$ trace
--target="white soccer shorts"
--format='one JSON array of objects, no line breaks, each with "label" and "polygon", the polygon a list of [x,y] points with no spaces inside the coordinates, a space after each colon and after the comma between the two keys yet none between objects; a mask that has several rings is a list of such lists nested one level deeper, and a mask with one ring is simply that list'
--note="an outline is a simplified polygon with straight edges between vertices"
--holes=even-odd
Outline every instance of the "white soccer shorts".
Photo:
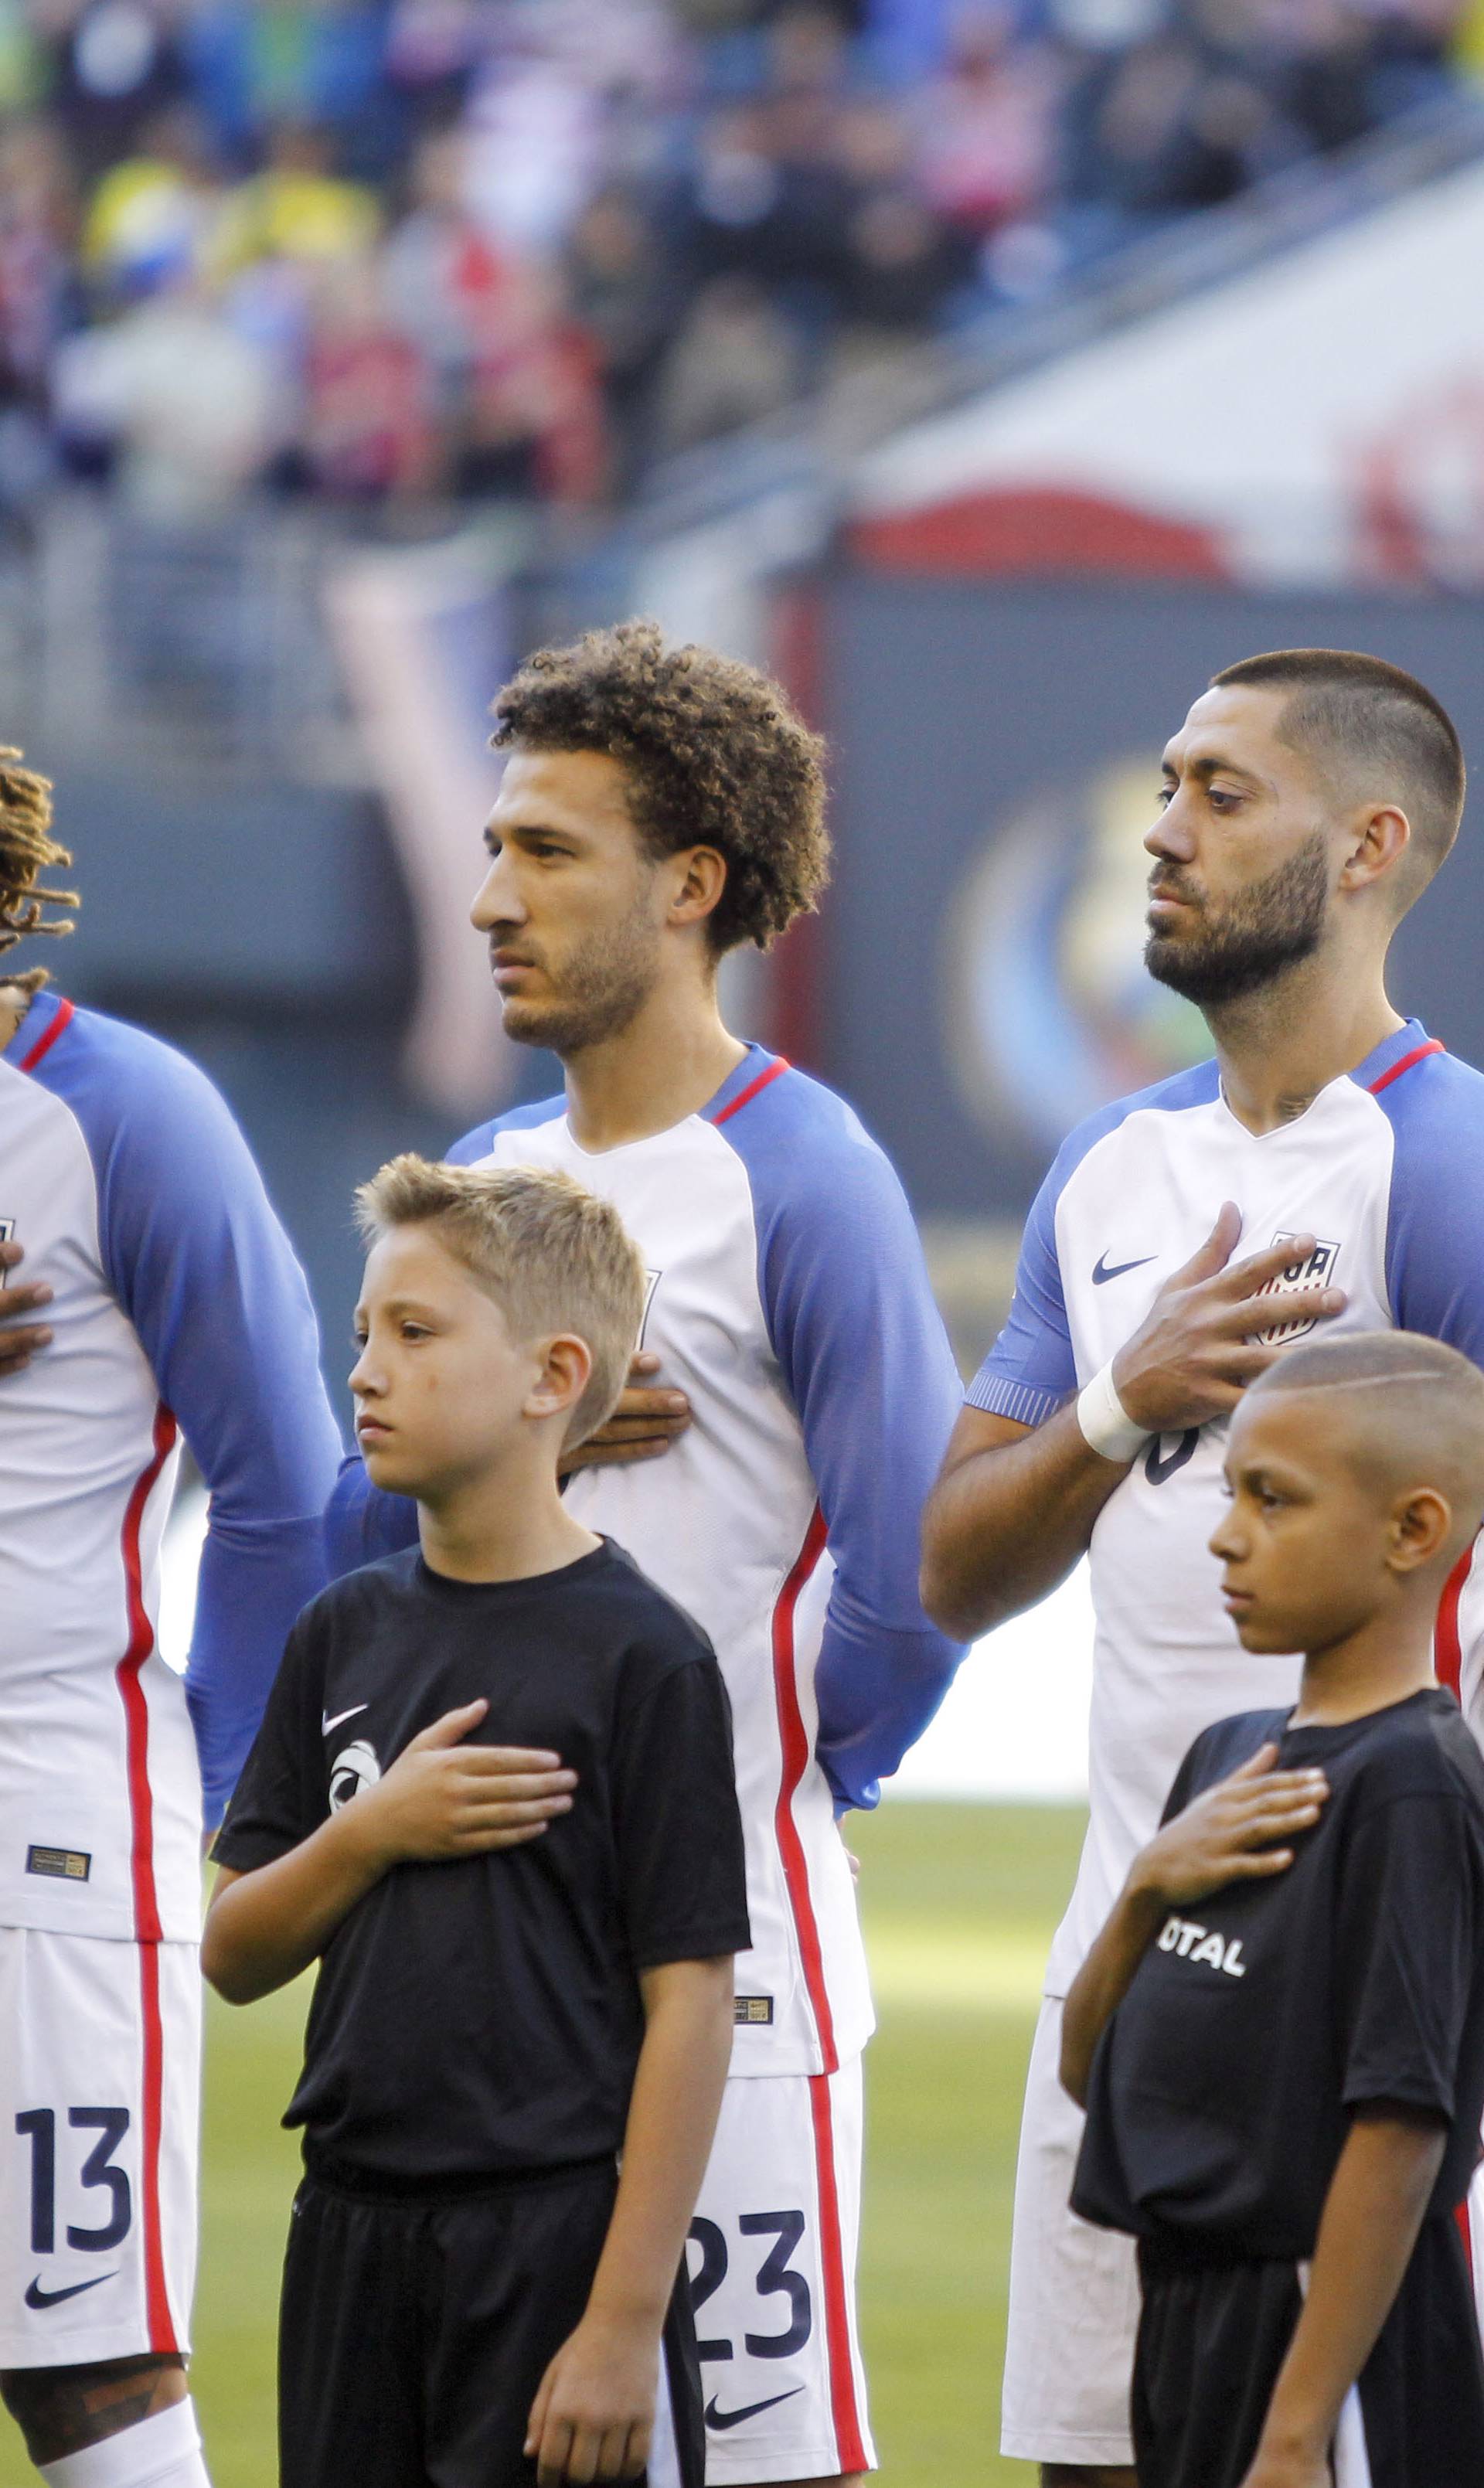
[{"label": "white soccer shorts", "polygon": [[863,2134],[862,2066],[858,2056],[832,2075],[730,2078],[689,2247],[705,2403],[708,2486],[835,2476],[874,2468],[856,2323],[855,2297]]},{"label": "white soccer shorts", "polygon": [[1013,2459],[1076,2466],[1131,2466],[1129,2401],[1139,2297],[1133,2242],[1081,2220],[1068,2208],[1084,2118],[1058,2081],[1062,2005],[1048,1997],[1042,2003],[1029,2064],[1014,2195],[1007,2345],[1002,2409],[1002,2453]]},{"label": "white soccer shorts", "polygon": [[153,1944],[0,1927],[0,2368],[71,2365],[137,2355],[186,2351],[195,2268],[201,2011],[198,1947],[186,1942]]}]

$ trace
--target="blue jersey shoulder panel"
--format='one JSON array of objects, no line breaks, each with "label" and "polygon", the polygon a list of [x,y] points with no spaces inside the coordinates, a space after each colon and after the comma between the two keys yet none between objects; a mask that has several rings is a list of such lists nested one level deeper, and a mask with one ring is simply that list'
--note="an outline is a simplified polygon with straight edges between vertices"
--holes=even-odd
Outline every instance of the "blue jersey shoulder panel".
[{"label": "blue jersey shoulder panel", "polygon": [[1055,1236],[1056,1211],[1063,1190],[1085,1157],[1134,1114],[1147,1111],[1176,1113],[1212,1102],[1220,1091],[1214,1060],[1204,1062],[1109,1105],[1079,1124],[1064,1143],[1033,1202],[1022,1239],[1012,1306],[1004,1327],[966,1395],[970,1405],[1033,1428],[1044,1423],[1076,1388],[1076,1375]]},{"label": "blue jersey shoulder panel", "polygon": [[[1446,1053],[1431,1053],[1373,1088],[1377,1103],[1392,1126],[1394,1152],[1385,1250],[1385,1278],[1392,1314],[1396,1326],[1437,1338],[1484,1366],[1484,1074]],[[1418,1045],[1427,1041],[1415,1025],[1407,1032]]]},{"label": "blue jersey shoulder panel", "polygon": [[935,1712],[961,1653],[924,1617],[918,1595],[919,1522],[960,1403],[960,1387],[905,1197],[888,1160],[846,1103],[827,1088],[754,1048],[707,1112],[747,1171],[756,1220],[759,1292],[771,1341],[799,1418],[836,1569],[818,1670],[819,1755],[839,1800],[866,1806]]},{"label": "blue jersey shoulder panel", "polygon": [[30,1074],[68,1106],[83,1133],[96,1174],[100,1247],[109,1286],[139,1339],[163,1400],[176,1415],[212,1495],[187,1685],[210,1813],[219,1813],[248,1748],[293,1617],[325,1579],[319,1522],[342,1446],[320,1375],[318,1332],[306,1284],[242,1134],[220,1095],[197,1066],[149,1033],[90,1011],[77,1011]]},{"label": "blue jersey shoulder panel", "polygon": [[445,1153],[446,1162],[461,1165],[474,1164],[488,1155],[498,1135],[508,1130],[537,1127],[560,1118],[566,1112],[565,1096],[557,1096],[518,1106],[475,1127],[451,1145]]}]

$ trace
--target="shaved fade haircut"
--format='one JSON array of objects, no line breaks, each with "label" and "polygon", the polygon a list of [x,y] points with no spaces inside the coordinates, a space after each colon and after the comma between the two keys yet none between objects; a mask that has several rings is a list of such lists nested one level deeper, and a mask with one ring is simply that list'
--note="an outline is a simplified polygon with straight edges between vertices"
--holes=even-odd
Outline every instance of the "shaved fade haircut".
[{"label": "shaved fade haircut", "polygon": [[1472,1536],[1484,1514],[1484,1374],[1462,1353],[1434,1339],[1404,1331],[1377,1331],[1308,1341],[1289,1348],[1248,1387],[1247,1400],[1305,1392],[1344,1394],[1334,1412],[1336,1449],[1339,1456],[1363,1469],[1384,1491],[1428,1486],[1444,1495],[1454,1511],[1456,1548]]},{"label": "shaved fade haircut", "polygon": [[1466,770],[1460,738],[1448,714],[1422,683],[1389,662],[1359,652],[1299,647],[1270,652],[1244,660],[1213,676],[1212,686],[1290,692],[1277,730],[1283,742],[1312,757],[1323,774],[1335,777],[1360,799],[1394,803],[1406,813],[1413,839],[1399,867],[1395,888],[1399,915],[1412,906],[1444,861],[1458,834],[1466,789]]},{"label": "shaved fade haircut", "polygon": [[515,1340],[522,1343],[565,1333],[580,1336],[589,1350],[592,1373],[566,1428],[562,1449],[572,1449],[606,1422],[621,1394],[642,1325],[646,1280],[642,1261],[616,1210],[561,1171],[528,1166],[465,1168],[406,1153],[385,1164],[355,1196],[357,1227],[368,1248],[395,1229],[425,1225],[499,1306]]}]

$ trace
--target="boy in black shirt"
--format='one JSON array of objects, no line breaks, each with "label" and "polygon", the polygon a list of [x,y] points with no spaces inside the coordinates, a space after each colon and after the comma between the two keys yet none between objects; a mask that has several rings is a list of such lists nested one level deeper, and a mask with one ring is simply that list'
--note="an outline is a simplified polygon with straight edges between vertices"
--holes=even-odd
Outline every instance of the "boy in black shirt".
[{"label": "boy in black shirt", "polygon": [[1211,1541],[1240,1639],[1250,1652],[1306,1652],[1297,1708],[1227,1719],[1197,1738],[1177,1777],[1160,1832],[1142,1852],[1067,2002],[1061,2078],[1089,2113],[1072,2199],[1078,2214],[1138,2238],[1143,2301],[1132,2397],[1139,2488],[1475,2488],[1484,2478],[1484,2366],[1457,2210],[1477,2160],[1484,2091],[1484,1764],[1452,1698],[1433,1682],[1432,1631],[1442,1588],[1484,1511],[1484,1375],[1441,1343],[1394,1331],[1298,1344],[1247,1390],[1233,1419],[1227,1465],[1232,1510]]},{"label": "boy in black shirt", "polygon": [[403,1157],[358,1196],[369,1251],[353,1383],[361,1447],[376,1483],[417,1497],[421,1547],[347,1576],[316,1598],[295,1626],[259,1736],[223,1828],[203,1957],[208,1977],[234,2002],[269,1993],[319,1958],[302,2077],[285,2121],[303,2126],[305,2165],[285,2264],[280,2352],[282,2488],[499,2488],[621,2477],[701,2488],[703,2435],[681,2257],[721,2100],[732,2035],[731,1955],[750,1942],[727,1698],[710,1645],[618,1550],[570,1518],[556,1489],[559,1453],[602,1423],[617,1398],[640,1324],[645,1275],[614,1211],[556,1172],[442,1168]]}]

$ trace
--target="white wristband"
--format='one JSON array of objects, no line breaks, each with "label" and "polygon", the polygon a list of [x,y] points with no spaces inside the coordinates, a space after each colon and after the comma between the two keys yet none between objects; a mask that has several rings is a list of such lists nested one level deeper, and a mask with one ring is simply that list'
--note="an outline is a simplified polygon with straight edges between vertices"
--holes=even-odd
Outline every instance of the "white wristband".
[{"label": "white wristband", "polygon": [[1149,1439],[1149,1431],[1130,1418],[1122,1403],[1114,1382],[1111,1360],[1088,1382],[1075,1402],[1078,1426],[1090,1447],[1105,1458],[1121,1463],[1131,1460]]}]

